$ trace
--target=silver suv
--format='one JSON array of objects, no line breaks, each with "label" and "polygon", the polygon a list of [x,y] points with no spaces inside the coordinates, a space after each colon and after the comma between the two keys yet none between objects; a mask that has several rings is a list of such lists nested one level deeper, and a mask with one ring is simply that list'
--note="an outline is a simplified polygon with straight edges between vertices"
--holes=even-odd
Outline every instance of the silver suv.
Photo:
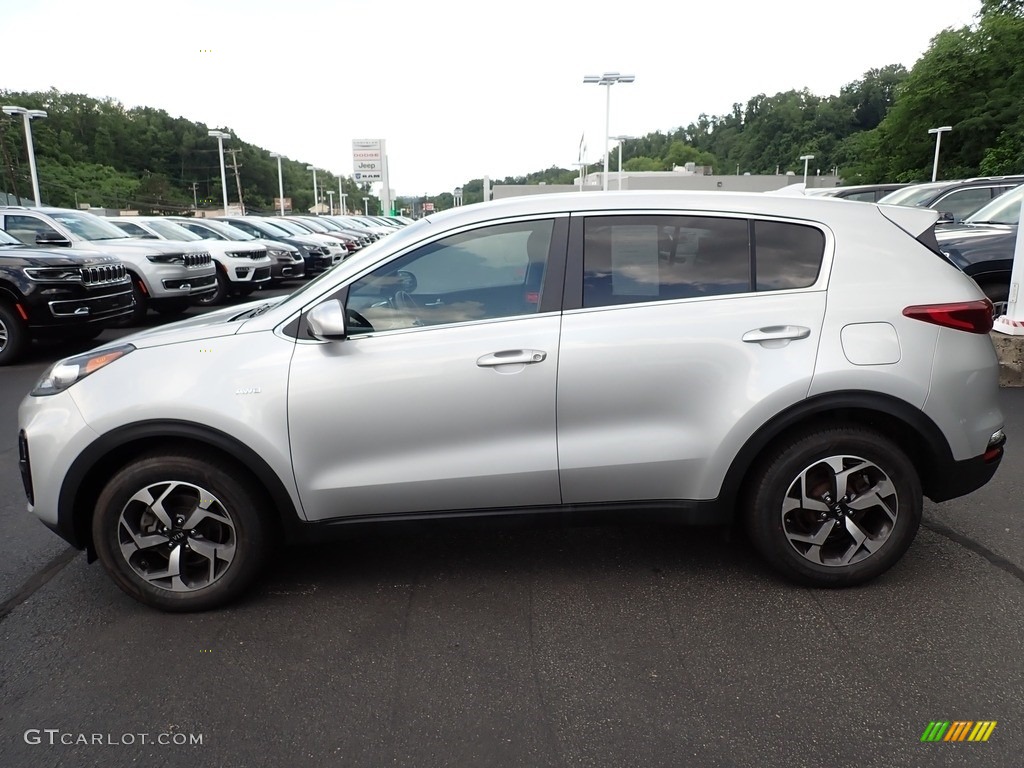
[{"label": "silver suv", "polygon": [[133,238],[98,216],[84,211],[55,208],[0,207],[0,227],[27,245],[73,247],[77,249],[114,255],[125,264],[131,277],[135,307],[129,323],[139,324],[150,308],[162,313],[179,313],[188,309],[192,300],[214,291],[216,284],[215,268],[209,250],[189,243],[163,244]]},{"label": "silver suv", "polygon": [[53,365],[20,406],[19,460],[31,510],[68,541],[99,559],[124,592],[165,611],[205,609],[232,599],[255,577],[276,541],[318,539],[356,523],[560,513],[669,514],[680,522],[742,524],[769,563],[800,582],[826,587],[859,584],[888,570],[909,547],[920,524],[924,495],[938,502],[971,492],[992,478],[1004,453],[997,361],[990,338],[991,306],[976,284],[934,250],[935,211],[760,195],[637,192],[533,196],[463,207],[424,219],[375,244],[285,298],[233,308],[134,335]]}]

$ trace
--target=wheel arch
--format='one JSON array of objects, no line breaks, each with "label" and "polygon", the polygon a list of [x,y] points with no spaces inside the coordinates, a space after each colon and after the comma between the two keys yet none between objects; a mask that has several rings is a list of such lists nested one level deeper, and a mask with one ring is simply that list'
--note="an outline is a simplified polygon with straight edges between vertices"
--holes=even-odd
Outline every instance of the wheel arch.
[{"label": "wheel arch", "polygon": [[890,438],[905,453],[917,472],[926,496],[941,496],[938,468],[952,465],[952,453],[943,434],[936,424],[919,409],[897,398],[878,393],[859,391],[843,391],[815,396],[791,407],[765,424],[750,437],[739,452],[727,471],[719,499],[723,504],[723,509],[732,509],[734,516],[751,472],[777,442],[816,426],[829,427],[839,424],[855,424],[871,428]]},{"label": "wheel arch", "polygon": [[271,504],[271,522],[282,535],[291,527],[289,523],[298,523],[298,511],[282,479],[259,454],[230,435],[205,425],[175,420],[153,420],[125,426],[101,436],[80,453],[67,472],[58,497],[58,531],[73,546],[88,551],[89,563],[96,559],[91,530],[91,520],[96,502],[103,488],[112,476],[135,457],[153,449],[168,451],[182,450],[225,461],[246,478],[258,492],[262,491]]}]

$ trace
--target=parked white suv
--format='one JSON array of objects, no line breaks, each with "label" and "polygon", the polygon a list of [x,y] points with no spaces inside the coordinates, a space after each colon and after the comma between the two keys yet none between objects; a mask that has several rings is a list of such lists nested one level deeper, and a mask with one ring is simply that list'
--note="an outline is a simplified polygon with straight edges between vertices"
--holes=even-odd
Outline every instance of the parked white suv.
[{"label": "parked white suv", "polygon": [[990,337],[991,305],[974,282],[935,251],[933,211],[805,198],[719,193],[615,192],[533,196],[460,207],[405,227],[284,298],[223,310],[128,337],[53,365],[19,407],[20,466],[31,510],[68,541],[99,559],[124,592],[164,610],[207,609],[233,598],[253,579],[278,540],[321,538],[357,523],[590,512],[633,520],[652,512],[690,523],[742,524],[768,562],[794,580],[823,587],[859,584],[888,570],[909,547],[920,524],[924,495],[938,502],[971,492],[991,479],[1001,460],[1005,438],[998,400],[998,365]]},{"label": "parked white suv", "polygon": [[135,308],[127,323],[138,324],[150,308],[162,313],[180,313],[187,309],[192,302],[213,291],[216,283],[213,261],[207,248],[189,244],[163,244],[136,239],[113,226],[106,220],[88,212],[56,208],[27,208],[10,206],[0,208],[0,228],[27,245],[40,245],[48,247],[67,247],[112,255],[124,263],[131,277]]},{"label": "parked white suv", "polygon": [[264,242],[253,239],[239,240],[232,237],[224,238],[223,229],[227,226],[219,222],[175,217],[172,221],[200,237],[209,246],[217,264],[217,293],[200,300],[202,304],[220,304],[230,294],[245,296],[271,280],[273,261]]},{"label": "parked white suv", "polygon": [[194,228],[183,226],[181,220],[164,217],[128,217],[110,220],[113,225],[134,236],[169,241],[196,243],[201,242],[209,251],[217,267],[217,288],[198,300],[199,304],[214,305],[223,303],[230,293],[245,296],[270,280],[272,262],[265,244],[251,240],[240,248],[238,243],[201,235]]}]

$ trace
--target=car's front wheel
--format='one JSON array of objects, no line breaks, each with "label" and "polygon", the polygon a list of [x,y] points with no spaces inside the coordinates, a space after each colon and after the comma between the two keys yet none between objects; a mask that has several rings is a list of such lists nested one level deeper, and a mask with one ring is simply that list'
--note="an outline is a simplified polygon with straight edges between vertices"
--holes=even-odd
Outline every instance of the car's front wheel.
[{"label": "car's front wheel", "polygon": [[216,271],[215,286],[214,290],[201,294],[194,299],[195,304],[199,306],[214,306],[222,304],[227,298],[229,290],[229,282],[227,277],[222,268],[218,266]]},{"label": "car's front wheel", "polygon": [[0,301],[0,366],[11,364],[17,361],[24,354],[29,342],[29,334],[26,324],[11,305]]},{"label": "car's front wheel", "polygon": [[197,611],[217,607],[235,598],[251,583],[261,568],[268,545],[266,513],[249,483],[228,465],[215,458],[198,455],[154,453],[140,457],[117,472],[106,485],[97,500],[92,523],[93,540],[98,557],[119,587],[140,602],[165,611]]},{"label": "car's front wheel", "polygon": [[759,553],[784,574],[804,584],[829,587],[852,586],[869,580],[888,570],[907,551],[920,525],[923,504],[920,480],[911,461],[899,447],[880,433],[854,425],[810,431],[790,438],[775,447],[754,472],[744,501],[747,529]]}]

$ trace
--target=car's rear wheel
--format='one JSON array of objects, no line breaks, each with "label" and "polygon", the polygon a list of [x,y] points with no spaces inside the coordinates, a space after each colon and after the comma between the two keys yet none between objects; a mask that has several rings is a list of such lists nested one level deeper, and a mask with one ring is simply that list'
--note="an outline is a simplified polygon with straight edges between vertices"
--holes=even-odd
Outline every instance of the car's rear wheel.
[{"label": "car's rear wheel", "polygon": [[27,327],[13,307],[6,303],[0,302],[0,366],[11,364],[15,362],[22,356],[26,349],[30,339]]},{"label": "car's rear wheel", "polygon": [[754,472],[744,501],[747,529],[757,550],[774,566],[789,577],[806,584],[829,587],[853,586],[876,577],[896,563],[909,547],[920,525],[923,503],[920,481],[913,465],[902,450],[882,434],[854,425],[807,432],[790,438],[775,447]]},{"label": "car's rear wheel", "polygon": [[268,545],[266,512],[248,483],[218,459],[199,455],[152,453],[131,462],[110,479],[97,500],[92,525],[93,538],[99,560],[121,589],[142,603],[166,611],[197,611],[217,607],[237,597],[251,582],[261,569]]}]

